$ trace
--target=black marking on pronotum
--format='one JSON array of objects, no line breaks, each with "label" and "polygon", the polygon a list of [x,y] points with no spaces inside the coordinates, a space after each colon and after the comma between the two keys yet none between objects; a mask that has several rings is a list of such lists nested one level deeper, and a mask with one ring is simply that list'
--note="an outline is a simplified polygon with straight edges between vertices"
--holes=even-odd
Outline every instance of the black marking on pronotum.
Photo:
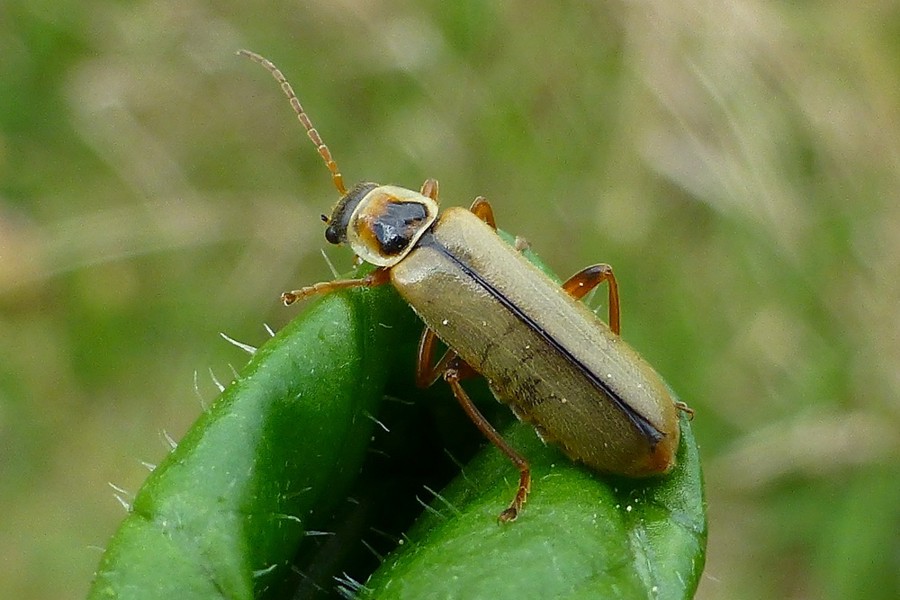
[{"label": "black marking on pronotum", "polygon": [[427,220],[428,216],[425,206],[419,202],[391,202],[385,206],[384,211],[372,225],[372,230],[383,253],[389,256],[395,256],[400,254],[408,248],[421,228],[422,224]]},{"label": "black marking on pronotum", "polygon": [[576,367],[591,383],[605,394],[613,403],[649,441],[651,448],[655,447],[666,434],[660,431],[645,417],[629,406],[609,384],[595,374],[567,348],[538,324],[518,306],[483,278],[467,264],[434,238],[435,237],[429,232],[420,239],[420,244],[432,246],[452,261],[467,275],[479,284],[500,303]]}]

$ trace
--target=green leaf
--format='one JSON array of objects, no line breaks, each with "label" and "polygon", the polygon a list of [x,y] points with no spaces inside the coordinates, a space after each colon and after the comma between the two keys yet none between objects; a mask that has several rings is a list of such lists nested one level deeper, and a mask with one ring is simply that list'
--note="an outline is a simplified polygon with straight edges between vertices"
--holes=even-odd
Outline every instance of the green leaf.
[{"label": "green leaf", "polygon": [[518,473],[501,453],[491,447],[476,458],[452,484],[431,503],[430,509],[409,533],[407,541],[378,570],[365,587],[367,598],[543,598],[691,598],[703,567],[706,536],[705,510],[698,452],[688,420],[682,419],[682,436],[676,469],[665,477],[641,480],[597,476],[540,442],[531,427],[517,422],[504,435],[528,459],[532,467],[533,485],[528,504],[517,522],[500,525],[495,518],[511,499],[518,483]]},{"label": "green leaf", "polygon": [[285,580],[293,558],[309,532],[326,520],[335,504],[343,500],[362,463],[374,423],[365,415],[376,413],[390,368],[382,348],[394,347],[403,322],[412,318],[389,288],[331,295],[311,307],[255,353],[253,358],[207,412],[202,415],[171,454],[152,473],[135,498],[132,509],[106,548],[90,592],[90,598],[215,598],[250,599]]}]

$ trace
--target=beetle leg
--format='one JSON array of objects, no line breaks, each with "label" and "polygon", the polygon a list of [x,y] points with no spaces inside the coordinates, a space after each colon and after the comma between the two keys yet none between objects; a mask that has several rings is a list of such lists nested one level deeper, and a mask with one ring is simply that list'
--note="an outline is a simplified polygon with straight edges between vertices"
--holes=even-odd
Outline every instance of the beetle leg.
[{"label": "beetle leg", "polygon": [[681,401],[675,401],[675,408],[683,412],[687,415],[688,420],[693,420],[694,415],[696,411],[685,403]]},{"label": "beetle leg", "polygon": [[428,178],[423,184],[420,190],[421,194],[437,202],[438,200],[438,183],[436,179]]},{"label": "beetle leg", "polygon": [[460,359],[455,351],[447,350],[437,363],[432,364],[438,338],[433,330],[426,327],[420,339],[417,357],[416,372],[416,383],[418,387],[423,388],[431,387],[437,379],[443,375],[452,361],[456,360],[460,380],[479,375],[474,369]]},{"label": "beetle leg", "polygon": [[496,231],[497,227],[492,208],[489,202],[482,196],[478,196],[473,202],[469,210]]},{"label": "beetle leg", "polygon": [[443,373],[452,359],[456,358],[456,353],[448,349],[437,363],[433,365],[433,360],[436,344],[438,338],[433,330],[426,327],[421,336],[418,349],[416,369],[416,383],[418,387],[423,388],[430,387]]},{"label": "beetle leg", "polygon": [[437,363],[431,366],[438,337],[432,329],[426,328],[420,340],[416,372],[416,382],[419,387],[429,387],[441,376],[445,379],[464,411],[484,435],[513,462],[520,472],[520,480],[516,495],[510,506],[499,515],[500,522],[508,522],[516,519],[525,502],[530,486],[530,469],[526,460],[510,446],[475,406],[459,382],[463,378],[479,375],[472,367],[460,359],[455,351],[448,349]]},{"label": "beetle leg", "polygon": [[[482,196],[477,196],[469,210],[489,226],[496,231],[497,227],[491,204]],[[524,238],[516,235],[514,247],[520,253],[530,248],[530,243]]]},{"label": "beetle leg", "polygon": [[362,278],[337,280],[322,282],[296,290],[285,292],[281,295],[281,299],[285,306],[290,305],[304,298],[322,293],[326,293],[344,289],[360,287],[375,287],[390,282],[389,269],[385,268],[378,268]]},{"label": "beetle leg", "polygon": [[524,504],[530,489],[531,476],[528,461],[512,448],[475,406],[459,382],[460,374],[457,365],[452,362],[444,372],[444,377],[463,409],[479,430],[502,452],[507,456],[520,471],[520,479],[516,494],[508,508],[501,512],[498,518],[501,522],[508,522],[516,519]]},{"label": "beetle leg", "polygon": [[[477,196],[469,210],[489,226],[496,231],[497,227],[491,204],[482,196]],[[524,238],[517,236],[515,238],[514,248],[520,253],[530,249],[530,243]]]},{"label": "beetle leg", "polygon": [[608,315],[609,327],[616,335],[620,335],[620,307],[617,283],[611,267],[606,264],[597,264],[585,268],[570,277],[561,287],[575,299],[580,299],[595,287],[604,281],[608,282]]}]

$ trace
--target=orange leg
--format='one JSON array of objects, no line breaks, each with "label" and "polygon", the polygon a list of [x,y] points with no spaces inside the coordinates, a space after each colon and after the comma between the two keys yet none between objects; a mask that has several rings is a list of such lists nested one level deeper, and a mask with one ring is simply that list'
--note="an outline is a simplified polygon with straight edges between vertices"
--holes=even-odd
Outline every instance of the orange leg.
[{"label": "orange leg", "polygon": [[290,305],[304,298],[323,293],[333,292],[339,290],[360,287],[375,287],[390,282],[389,269],[383,268],[378,268],[373,271],[363,278],[357,279],[335,280],[334,281],[322,282],[296,290],[282,293],[281,299],[285,306]]},{"label": "orange leg", "polygon": [[472,367],[460,359],[455,351],[448,349],[435,365],[433,361],[437,338],[433,330],[426,328],[420,340],[416,372],[416,382],[419,387],[428,387],[442,376],[451,388],[454,395],[466,413],[483,435],[508,457],[520,471],[520,480],[516,495],[508,508],[499,515],[499,521],[504,522],[515,520],[523,506],[530,488],[530,469],[526,460],[510,446],[475,406],[460,384],[460,380],[478,375]]},{"label": "orange leg", "polygon": [[606,264],[597,264],[585,268],[575,274],[562,284],[562,288],[575,299],[580,299],[600,283],[608,282],[609,293],[608,302],[608,315],[609,327],[616,335],[620,335],[620,307],[617,283],[611,267]]},{"label": "orange leg", "polygon": [[452,361],[456,361],[461,380],[480,375],[466,363],[460,360],[456,352],[448,349],[436,364],[434,361],[434,355],[438,338],[433,330],[426,327],[420,339],[417,358],[416,373],[416,383],[419,388],[429,388],[437,379],[443,375]]},{"label": "orange leg", "polygon": [[497,227],[494,216],[492,207],[488,201],[482,196],[477,196],[469,210],[496,231]]},{"label": "orange leg", "polygon": [[675,401],[675,408],[686,414],[689,420],[693,420],[695,414],[695,410],[690,407],[685,403],[681,401]]},{"label": "orange leg", "polygon": [[[492,207],[488,201],[482,196],[477,196],[469,210],[493,229],[496,231],[497,227]],[[514,247],[518,252],[523,252],[530,248],[530,243],[525,239],[516,235]]]},{"label": "orange leg", "polygon": [[501,522],[509,522],[516,519],[524,504],[530,489],[531,476],[528,462],[516,451],[505,440],[477,409],[459,382],[460,374],[454,360],[444,372],[444,377],[465,412],[483,434],[502,452],[507,456],[520,471],[520,479],[516,494],[508,508],[501,512],[498,518]]},{"label": "orange leg", "polygon": [[421,194],[437,202],[438,200],[438,183],[436,179],[428,178],[423,184],[420,190]]}]

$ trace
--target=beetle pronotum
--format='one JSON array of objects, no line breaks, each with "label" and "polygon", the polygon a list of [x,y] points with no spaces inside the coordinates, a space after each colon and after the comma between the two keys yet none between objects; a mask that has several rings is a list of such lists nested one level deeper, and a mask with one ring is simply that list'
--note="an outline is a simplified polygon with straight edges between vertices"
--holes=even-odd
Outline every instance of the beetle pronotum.
[{"label": "beetle pronotum", "polygon": [[[285,306],[313,295],[344,289],[392,284],[426,324],[419,346],[415,381],[424,388],[443,378],[471,420],[519,469],[520,479],[513,501],[499,516],[500,521],[513,521],[521,510],[532,483],[528,461],[509,445],[473,404],[459,381],[477,375],[485,376],[495,397],[509,405],[518,418],[533,425],[543,441],[557,443],[568,456],[598,471],[637,477],[665,473],[673,467],[679,439],[677,409],[691,410],[674,400],[655,371],[620,338],[619,296],[613,270],[606,264],[593,265],[579,271],[559,286],[498,236],[491,204],[479,196],[468,209],[452,207],[438,213],[438,181],[428,178],[418,191],[363,181],[348,191],[336,163],[282,73],[268,59],[244,49],[238,53],[264,66],[278,82],[325,163],[341,196],[330,217],[324,216],[327,241],[336,244],[348,243],[359,258],[377,267],[363,278],[320,282],[282,295]],[[608,326],[579,300],[603,281],[608,284]],[[437,337],[449,348],[435,361]]]}]

